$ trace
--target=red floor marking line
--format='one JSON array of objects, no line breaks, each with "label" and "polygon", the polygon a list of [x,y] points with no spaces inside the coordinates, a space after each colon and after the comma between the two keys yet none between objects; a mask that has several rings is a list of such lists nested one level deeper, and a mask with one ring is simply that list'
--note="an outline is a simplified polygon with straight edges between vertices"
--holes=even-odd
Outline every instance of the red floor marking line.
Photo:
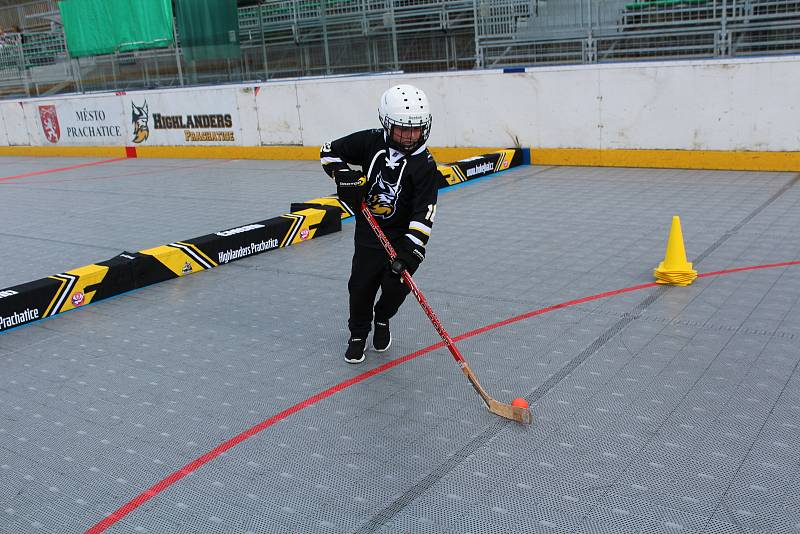
[{"label": "red floor marking line", "polygon": [[786,262],[778,263],[744,267],[717,271],[700,274],[699,273],[698,278],[727,274],[751,270],[774,268],[788,266],[800,265],[800,261],[790,261]]},{"label": "red floor marking line", "polygon": [[87,530],[85,534],[97,534],[103,532],[137,508],[162,491],[173,484],[240,443],[293,414],[351,386],[398,365],[444,346],[443,341],[433,345],[419,350],[403,357],[388,362],[371,370],[351,378],[300,402],[244,431],[184,466],[152,486]]},{"label": "red floor marking line", "polygon": [[6,181],[39,175],[71,170],[77,169],[85,167],[104,164],[125,160],[128,158],[116,158],[112,159],[74,165],[72,166],[38,171],[5,177],[0,177],[0,181]]},{"label": "red floor marking line", "polygon": [[[304,400],[280,412],[235,436],[176,471],[152,486],[88,529],[85,534],[100,534],[162,491],[217,457],[249,438],[295,413],[371,377],[423,355],[444,347],[444,342],[440,342],[386,363],[331,387]],[[500,327],[553,311],[600,299],[658,286],[659,284],[653,282],[605,292],[557,304],[536,310],[482,327],[453,337],[453,341],[460,341]],[[800,260],[780,263],[769,264],[724,270],[701,274],[697,277],[705,277],[728,274],[751,270],[800,265]]]}]

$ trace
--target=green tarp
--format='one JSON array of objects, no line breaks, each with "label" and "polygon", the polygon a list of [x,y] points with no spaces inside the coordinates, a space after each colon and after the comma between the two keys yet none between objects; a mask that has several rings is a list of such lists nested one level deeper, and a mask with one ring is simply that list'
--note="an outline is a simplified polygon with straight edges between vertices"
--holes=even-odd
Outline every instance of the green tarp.
[{"label": "green tarp", "polygon": [[73,57],[98,55],[142,49],[166,47],[173,43],[173,16],[171,0],[61,0],[58,4],[66,36],[68,50]]},{"label": "green tarp", "polygon": [[196,0],[176,0],[176,10],[179,41],[184,57],[187,61],[202,60],[232,59],[239,58],[241,54],[238,33],[238,16],[236,0],[206,0],[201,2]]}]

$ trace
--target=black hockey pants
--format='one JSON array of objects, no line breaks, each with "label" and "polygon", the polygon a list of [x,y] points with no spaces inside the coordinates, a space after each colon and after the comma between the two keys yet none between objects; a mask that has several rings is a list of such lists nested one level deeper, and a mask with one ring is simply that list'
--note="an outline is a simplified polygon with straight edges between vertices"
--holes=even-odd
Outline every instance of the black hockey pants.
[{"label": "black hockey pants", "polygon": [[[373,317],[373,306],[376,319],[382,321],[391,319],[396,313],[409,292],[408,287],[401,282],[400,276],[392,273],[388,261],[388,257],[384,250],[356,245],[353,257],[351,273],[348,285],[350,316],[348,324],[352,337],[366,337],[371,329]],[[376,304],[375,300],[379,287],[381,291],[381,295]]]}]

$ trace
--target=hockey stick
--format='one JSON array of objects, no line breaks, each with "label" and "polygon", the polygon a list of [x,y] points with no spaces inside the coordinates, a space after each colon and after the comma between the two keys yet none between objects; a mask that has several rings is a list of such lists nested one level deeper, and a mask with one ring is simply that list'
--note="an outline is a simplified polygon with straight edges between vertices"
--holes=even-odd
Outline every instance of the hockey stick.
[{"label": "hockey stick", "polygon": [[[427,316],[466,376],[472,386],[484,402],[489,411],[504,418],[527,424],[531,424],[532,416],[529,409],[502,403],[492,398],[482,387],[466,361],[445,329],[408,272],[404,270],[401,274],[402,279],[416,298]],[[380,241],[392,262],[396,259],[397,255],[391,244],[381,229],[363,199],[361,205],[361,212]]]}]

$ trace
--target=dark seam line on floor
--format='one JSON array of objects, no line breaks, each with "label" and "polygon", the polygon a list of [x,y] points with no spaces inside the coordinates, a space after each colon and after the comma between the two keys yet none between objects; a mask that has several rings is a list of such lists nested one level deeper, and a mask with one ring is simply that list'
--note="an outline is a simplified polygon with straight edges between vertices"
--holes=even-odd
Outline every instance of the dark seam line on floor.
[{"label": "dark seam line on floor", "polygon": [[767,207],[800,181],[800,174],[796,174],[794,178],[787,183],[767,200],[754,210],[741,221],[731,229],[725,232],[716,242],[711,245],[694,260],[694,264],[698,264],[731,237],[737,233],[745,224],[751,220]]},{"label": "dark seam line on floor", "polygon": [[[800,335],[792,333],[787,331],[747,328],[705,321],[671,319],[666,317],[658,317],[651,315],[644,315],[639,317],[639,320],[661,325],[669,325],[678,327],[683,326],[695,328],[703,331],[712,332],[722,331],[729,332],[739,332],[755,336],[773,336],[778,338],[791,340],[800,339]],[[627,312],[619,312],[605,311],[593,309],[585,309],[578,306],[573,308],[576,312],[580,312],[588,316],[593,315],[603,317],[621,317]]]},{"label": "dark seam line on floor", "polygon": [[39,242],[62,244],[93,248],[95,249],[110,250],[114,251],[119,249],[114,247],[87,243],[83,243],[67,241],[42,237],[26,236],[21,235],[4,233],[0,232],[0,236],[8,237],[23,240],[29,240]]},{"label": "dark seam line on floor", "polygon": [[[427,477],[412,487],[399,498],[376,515],[356,532],[363,533],[374,532],[382,527],[394,516],[472,454],[487,441],[497,435],[499,431],[512,424],[509,420],[497,419],[467,444],[450,457]],[[668,287],[659,287],[654,289],[652,294],[647,297],[635,307],[633,313],[627,313],[613,325],[604,332],[590,345],[530,394],[525,396],[530,404],[534,404],[574,370],[590,356],[596,352],[625,327],[635,320],[637,316],[667,291]]]},{"label": "dark seam line on floor", "polygon": [[[726,498],[734,484],[738,479],[741,470],[752,453],[753,446],[757,443],[763,432],[764,428],[769,421],[777,405],[792,377],[800,364],[800,360],[798,360],[781,388],[781,392],[764,418],[757,434],[752,438],[746,454],[740,456],[736,470],[726,486],[712,513],[707,515],[707,519],[701,531],[706,531],[720,512],[723,506],[729,512],[731,511]],[[752,308],[746,319],[742,321],[742,324],[749,318],[776,285],[781,275],[779,275],[772,283],[770,288],[764,292],[757,305]],[[774,334],[763,345],[757,357],[753,360],[753,364],[759,361],[774,338]],[[741,520],[734,514],[730,514],[732,521],[738,528],[744,531],[746,522]],[[737,387],[745,381],[746,377],[742,376],[739,381]],[[724,346],[717,354],[714,361],[725,348]],[[695,380],[695,384],[701,379],[702,375]],[[730,339],[739,333],[738,330]],[[744,438],[740,441],[744,441],[748,438]]]},{"label": "dark seam line on floor", "polygon": [[[397,499],[374,516],[355,532],[362,533],[372,533],[381,528],[397,514],[428,490],[446,475],[465,460],[487,441],[494,437],[503,429],[511,425],[510,421],[498,419],[491,424],[422,480],[413,486]],[[623,314],[622,318],[604,332],[590,345],[530,394],[525,397],[530,404],[534,404],[574,370],[590,356],[600,349],[624,328],[636,319],[648,307],[668,290],[668,286],[663,286],[654,289],[652,293],[644,299],[629,313]],[[709,255],[737,232],[746,224],[793,186],[800,181],[800,173],[723,235],[698,256],[694,263],[697,264]]]}]

